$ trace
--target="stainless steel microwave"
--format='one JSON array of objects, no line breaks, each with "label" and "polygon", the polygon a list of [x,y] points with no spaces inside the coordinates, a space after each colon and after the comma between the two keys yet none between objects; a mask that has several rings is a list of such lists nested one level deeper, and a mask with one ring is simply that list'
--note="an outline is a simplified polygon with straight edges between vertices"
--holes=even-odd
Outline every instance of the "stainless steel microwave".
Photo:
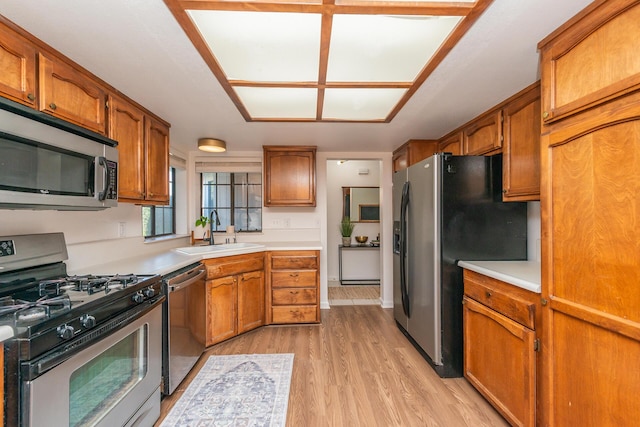
[{"label": "stainless steel microwave", "polygon": [[[115,141],[111,144],[88,138],[78,131],[74,133],[64,130],[64,126],[53,126],[45,120],[35,120],[31,117],[0,108],[0,208],[11,209],[100,210],[117,205],[118,155]],[[57,124],[53,119],[48,120],[52,123]]]}]

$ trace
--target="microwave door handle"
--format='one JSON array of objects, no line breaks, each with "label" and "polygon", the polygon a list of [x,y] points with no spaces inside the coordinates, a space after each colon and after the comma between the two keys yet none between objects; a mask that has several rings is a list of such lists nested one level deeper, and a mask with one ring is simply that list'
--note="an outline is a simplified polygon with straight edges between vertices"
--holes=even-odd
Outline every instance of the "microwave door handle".
[{"label": "microwave door handle", "polygon": [[110,175],[108,172],[108,167],[106,158],[103,156],[99,156],[96,158],[99,166],[102,166],[104,175],[103,180],[103,189],[98,194],[98,200],[103,202],[106,198],[107,192],[111,185],[110,179]]}]

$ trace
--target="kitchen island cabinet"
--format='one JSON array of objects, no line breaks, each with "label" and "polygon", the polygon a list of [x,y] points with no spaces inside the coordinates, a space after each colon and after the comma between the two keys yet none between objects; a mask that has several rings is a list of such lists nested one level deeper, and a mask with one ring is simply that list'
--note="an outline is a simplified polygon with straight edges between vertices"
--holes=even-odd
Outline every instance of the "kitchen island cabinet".
[{"label": "kitchen island cabinet", "polygon": [[640,173],[640,60],[637,52],[640,33],[640,1],[610,0],[595,2],[540,43],[543,125],[541,144],[541,199],[543,275],[542,279],[543,317],[545,328],[542,350],[545,383],[543,389],[544,426],[586,425],[635,426],[640,418],[640,406],[636,403],[640,384],[640,372],[637,368],[640,352],[640,287],[636,285],[640,276],[640,226]]},{"label": "kitchen island cabinet", "polygon": [[309,323],[320,323],[320,316],[319,266],[320,264],[319,251],[273,251],[267,253],[267,323],[274,324]]},{"label": "kitchen island cabinet", "polygon": [[463,326],[464,352],[464,376],[513,426],[536,426],[536,415],[537,352],[539,345],[536,318],[539,314],[537,294],[470,270],[464,269]]},{"label": "kitchen island cabinet", "polygon": [[265,287],[264,274],[264,252],[253,253],[220,258],[204,259],[204,263],[207,271],[206,294],[207,317],[206,322],[206,346],[212,345],[263,325],[264,321],[265,305],[264,291]]}]

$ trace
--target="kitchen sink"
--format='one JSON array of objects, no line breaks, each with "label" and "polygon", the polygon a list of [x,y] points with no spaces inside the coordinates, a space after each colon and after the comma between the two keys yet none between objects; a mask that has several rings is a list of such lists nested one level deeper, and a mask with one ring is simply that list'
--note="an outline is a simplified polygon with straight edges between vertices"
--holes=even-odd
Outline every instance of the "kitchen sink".
[{"label": "kitchen sink", "polygon": [[180,247],[175,250],[181,253],[191,255],[221,254],[232,253],[242,253],[246,251],[263,249],[265,246],[260,244],[252,243],[246,243],[234,243],[211,245]]}]

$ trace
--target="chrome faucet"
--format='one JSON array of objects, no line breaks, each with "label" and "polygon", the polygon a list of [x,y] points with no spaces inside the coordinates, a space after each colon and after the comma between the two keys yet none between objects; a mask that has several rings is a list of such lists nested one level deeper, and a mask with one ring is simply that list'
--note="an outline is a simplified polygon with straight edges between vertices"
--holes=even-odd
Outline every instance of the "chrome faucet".
[{"label": "chrome faucet", "polygon": [[216,227],[221,225],[217,211],[213,209],[210,214],[210,245],[214,245],[214,236],[213,232],[214,216],[215,214],[215,223]]}]

